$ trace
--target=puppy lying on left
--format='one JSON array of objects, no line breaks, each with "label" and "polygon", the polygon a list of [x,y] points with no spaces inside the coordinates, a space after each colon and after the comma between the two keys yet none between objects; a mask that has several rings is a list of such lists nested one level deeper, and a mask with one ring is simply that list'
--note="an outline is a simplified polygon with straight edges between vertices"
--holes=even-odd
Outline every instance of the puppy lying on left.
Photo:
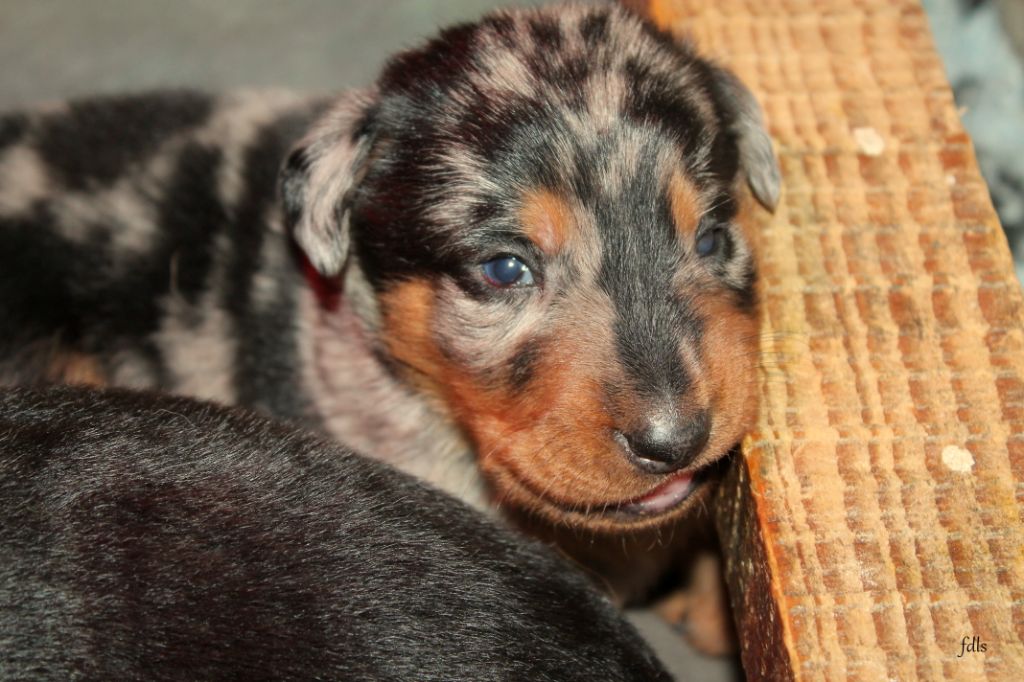
[{"label": "puppy lying on left", "polygon": [[377,462],[366,460],[287,426],[245,413],[188,400],[137,393],[60,389],[39,393],[19,389],[0,394],[0,677],[43,679],[203,679],[218,678],[406,680],[498,679],[629,680],[671,679],[640,638],[590,586],[541,548],[512,536],[461,504]]}]

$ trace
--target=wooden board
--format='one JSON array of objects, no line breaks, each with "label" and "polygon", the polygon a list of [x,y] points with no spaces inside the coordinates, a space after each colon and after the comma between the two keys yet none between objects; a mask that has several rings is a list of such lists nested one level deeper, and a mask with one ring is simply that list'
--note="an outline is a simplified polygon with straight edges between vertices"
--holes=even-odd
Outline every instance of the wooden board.
[{"label": "wooden board", "polygon": [[658,23],[695,40],[704,52],[733,67],[763,102],[784,172],[784,200],[774,216],[751,212],[758,231],[763,315],[760,419],[723,494],[718,519],[726,551],[727,574],[749,679],[841,680],[1020,680],[1024,678],[1024,335],[1021,292],[1008,250],[920,7],[910,0],[649,0],[647,10]]}]

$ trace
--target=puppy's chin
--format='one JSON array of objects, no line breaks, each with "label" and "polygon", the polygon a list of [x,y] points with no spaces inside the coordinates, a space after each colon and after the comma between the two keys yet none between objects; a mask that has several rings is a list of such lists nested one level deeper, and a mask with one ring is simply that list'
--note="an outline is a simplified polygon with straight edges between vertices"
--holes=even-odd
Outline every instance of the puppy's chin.
[{"label": "puppy's chin", "polygon": [[512,510],[514,515],[527,515],[555,526],[574,528],[583,531],[611,534],[652,529],[672,524],[706,505],[732,457],[726,455],[695,471],[678,472],[664,476],[646,492],[629,498],[601,503],[580,503],[556,497],[550,492],[550,482],[542,484],[529,480],[498,462],[482,464],[482,468],[492,486],[495,499],[501,508]]}]

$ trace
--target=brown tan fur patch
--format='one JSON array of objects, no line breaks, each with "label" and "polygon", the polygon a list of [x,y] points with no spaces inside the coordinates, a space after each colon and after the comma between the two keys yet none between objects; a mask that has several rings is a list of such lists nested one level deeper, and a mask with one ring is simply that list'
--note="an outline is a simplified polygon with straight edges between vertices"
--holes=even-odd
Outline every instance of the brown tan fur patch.
[{"label": "brown tan fur patch", "polygon": [[503,410],[500,391],[488,391],[474,383],[459,366],[445,357],[432,332],[435,302],[435,296],[431,280],[415,279],[398,284],[381,296],[382,334],[391,356],[407,370],[408,378],[422,390],[434,396],[456,414],[501,414]]},{"label": "brown tan fur patch", "polygon": [[541,250],[550,255],[561,251],[568,239],[578,232],[578,226],[565,199],[548,190],[535,190],[525,195],[520,213],[520,222],[525,233]]},{"label": "brown tan fur patch", "polygon": [[705,457],[694,464],[698,466],[709,463],[717,457],[714,453],[724,452],[741,438],[745,430],[755,423],[757,406],[756,375],[759,341],[759,321],[757,316],[739,312],[727,298],[719,296],[698,299],[694,302],[705,320],[704,336],[701,346],[702,379],[710,395],[715,421],[711,437],[705,451]]},{"label": "brown tan fur patch", "polygon": [[418,387],[435,394],[442,392],[436,380],[443,375],[447,364],[430,338],[431,319],[434,301],[431,282],[427,280],[411,280],[396,286],[381,296],[381,308],[384,314],[382,335],[390,355],[411,371],[408,376]]},{"label": "brown tan fur patch", "polygon": [[96,358],[85,354],[73,352],[55,354],[49,362],[46,373],[47,380],[58,383],[99,387],[108,384],[105,376]]},{"label": "brown tan fur patch", "polygon": [[694,237],[701,217],[705,211],[701,197],[696,187],[677,170],[669,180],[668,191],[672,213],[676,229],[686,242],[692,242]]}]

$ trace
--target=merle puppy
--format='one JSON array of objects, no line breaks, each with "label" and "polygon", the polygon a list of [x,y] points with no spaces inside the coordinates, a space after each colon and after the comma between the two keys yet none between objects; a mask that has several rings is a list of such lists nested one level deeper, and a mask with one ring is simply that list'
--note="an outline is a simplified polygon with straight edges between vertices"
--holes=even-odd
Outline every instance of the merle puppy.
[{"label": "merle puppy", "polygon": [[754,419],[758,330],[754,261],[739,213],[747,188],[768,208],[779,199],[778,168],[754,98],[735,76],[615,5],[568,4],[490,14],[393,58],[373,87],[322,99],[275,93],[164,93],[82,101],[0,118],[0,357],[9,381],[61,380],[152,388],[253,407],[312,424],[361,452],[388,461],[484,508],[497,509],[596,562],[619,597],[642,596],[656,578],[658,543],[679,536],[680,521],[707,498],[705,480]]},{"label": "merle puppy", "polygon": [[166,396],[67,388],[38,393],[17,389],[0,394],[0,677],[7,679],[215,679],[490,680],[637,680],[670,679],[639,637],[608,602],[547,551],[496,526],[457,501],[391,469],[282,424],[244,412]]}]

